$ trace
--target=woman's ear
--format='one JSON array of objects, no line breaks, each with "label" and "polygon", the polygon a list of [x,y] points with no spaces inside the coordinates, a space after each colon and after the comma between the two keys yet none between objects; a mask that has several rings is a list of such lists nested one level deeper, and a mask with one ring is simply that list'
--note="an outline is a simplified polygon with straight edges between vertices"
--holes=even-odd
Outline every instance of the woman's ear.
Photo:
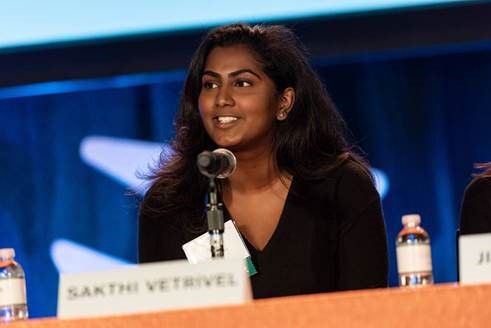
[{"label": "woman's ear", "polygon": [[282,93],[279,97],[279,104],[278,109],[276,115],[277,120],[282,121],[286,120],[290,111],[293,107],[295,100],[295,90],[291,87],[287,87]]}]

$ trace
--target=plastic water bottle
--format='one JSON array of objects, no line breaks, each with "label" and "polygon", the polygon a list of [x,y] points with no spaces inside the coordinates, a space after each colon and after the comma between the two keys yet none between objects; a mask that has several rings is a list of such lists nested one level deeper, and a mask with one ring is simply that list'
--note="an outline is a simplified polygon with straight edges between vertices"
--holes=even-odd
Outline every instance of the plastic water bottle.
[{"label": "plastic water bottle", "polygon": [[0,249],[0,323],[26,319],[28,316],[28,312],[26,300],[25,275],[21,266],[14,260],[15,252],[13,248]]},{"label": "plastic water bottle", "polygon": [[397,265],[399,276],[399,282],[400,286],[417,286],[431,284],[433,283],[432,266],[430,240],[426,231],[420,226],[421,220],[420,215],[416,214],[402,216],[403,229],[399,233],[396,242]]}]

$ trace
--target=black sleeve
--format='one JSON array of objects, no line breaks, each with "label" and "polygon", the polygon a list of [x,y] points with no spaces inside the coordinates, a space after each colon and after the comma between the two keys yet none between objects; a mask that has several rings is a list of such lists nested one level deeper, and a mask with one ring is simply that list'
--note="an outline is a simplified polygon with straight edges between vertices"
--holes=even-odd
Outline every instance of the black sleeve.
[{"label": "black sleeve", "polygon": [[181,259],[185,259],[185,255],[181,247],[184,241],[182,230],[173,224],[172,224],[170,219],[162,218],[152,218],[141,215],[139,217],[138,240],[138,259],[139,263],[165,261]]},{"label": "black sleeve", "polygon": [[487,233],[491,232],[491,178],[481,178],[475,180],[466,188],[463,199],[461,208],[460,229],[460,234],[466,234]]},{"label": "black sleeve", "polygon": [[382,209],[379,196],[373,184],[371,177],[357,163],[350,163],[344,167],[338,183],[337,193],[339,225],[338,230],[337,275],[337,285],[339,290],[345,290],[388,287],[388,261],[386,232]]}]

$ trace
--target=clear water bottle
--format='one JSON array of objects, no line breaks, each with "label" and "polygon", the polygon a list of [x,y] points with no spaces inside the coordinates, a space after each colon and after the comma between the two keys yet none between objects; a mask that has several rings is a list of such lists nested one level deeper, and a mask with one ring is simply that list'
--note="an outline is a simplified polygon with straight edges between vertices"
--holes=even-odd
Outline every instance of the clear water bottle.
[{"label": "clear water bottle", "polygon": [[0,322],[7,322],[25,319],[28,317],[28,312],[26,300],[25,275],[21,266],[14,260],[15,252],[13,248],[0,249]]},{"label": "clear water bottle", "polygon": [[430,240],[426,231],[420,226],[421,220],[420,215],[416,214],[402,216],[403,229],[399,233],[396,242],[397,265],[399,276],[399,282],[400,286],[417,286],[431,284],[433,283],[432,266]]}]

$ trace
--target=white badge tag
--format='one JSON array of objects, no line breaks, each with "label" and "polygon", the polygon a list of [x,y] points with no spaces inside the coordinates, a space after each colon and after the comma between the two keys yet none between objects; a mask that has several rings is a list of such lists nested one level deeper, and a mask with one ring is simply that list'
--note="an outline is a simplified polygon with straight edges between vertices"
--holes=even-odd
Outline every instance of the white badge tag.
[{"label": "white badge tag", "polygon": [[[254,275],[257,272],[251,260],[250,254],[233,220],[228,220],[224,225],[223,241],[224,245],[224,259],[244,259],[246,262],[246,268],[250,276]],[[183,245],[182,248],[189,262],[193,264],[200,263],[212,260],[210,246],[210,237],[208,232],[207,232]]]}]

